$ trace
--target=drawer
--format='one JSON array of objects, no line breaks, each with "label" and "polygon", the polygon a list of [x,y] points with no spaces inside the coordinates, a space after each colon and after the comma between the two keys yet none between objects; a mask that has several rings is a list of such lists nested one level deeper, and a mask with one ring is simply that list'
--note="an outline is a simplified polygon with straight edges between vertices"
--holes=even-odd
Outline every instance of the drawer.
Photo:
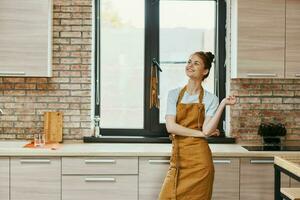
[{"label": "drawer", "polygon": [[91,174],[137,174],[138,172],[138,158],[136,157],[63,157],[62,160],[62,174],[82,174],[86,175]]},{"label": "drawer", "polygon": [[73,200],[94,199],[117,200],[137,200],[138,192],[138,188],[137,184],[138,180],[138,175],[96,175],[98,176],[92,175],[87,176],[79,175],[81,176],[64,175],[62,178],[62,200]]}]

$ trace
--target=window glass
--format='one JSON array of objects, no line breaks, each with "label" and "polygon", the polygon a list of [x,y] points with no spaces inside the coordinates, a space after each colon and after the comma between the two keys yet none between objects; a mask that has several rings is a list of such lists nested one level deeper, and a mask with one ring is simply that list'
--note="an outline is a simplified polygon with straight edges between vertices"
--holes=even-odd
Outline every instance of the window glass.
[{"label": "window glass", "polygon": [[[160,75],[160,123],[165,123],[165,116],[168,91],[175,88],[184,86],[187,82],[187,78],[184,69],[190,54],[196,51],[210,51],[215,54],[215,20],[216,11],[215,13],[216,1],[169,1],[160,1],[160,45],[159,49],[160,55],[160,64],[163,71]],[[214,64],[210,71],[209,77],[203,82],[203,87],[214,94]]]}]

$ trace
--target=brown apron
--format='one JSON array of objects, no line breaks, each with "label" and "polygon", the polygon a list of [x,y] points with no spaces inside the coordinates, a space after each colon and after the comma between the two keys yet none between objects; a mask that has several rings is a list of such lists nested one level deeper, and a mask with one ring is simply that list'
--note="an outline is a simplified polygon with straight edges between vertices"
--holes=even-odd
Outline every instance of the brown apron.
[{"label": "brown apron", "polygon": [[[211,151],[205,138],[186,136],[181,136],[173,134],[171,135],[172,143],[172,151],[170,165],[159,195],[159,200],[210,200],[212,195],[213,182],[214,178],[214,169]],[[204,104],[202,103],[204,91],[202,87],[199,96],[199,103],[184,104],[180,102],[186,90],[186,85],[180,92],[177,103],[176,123],[177,123],[188,128],[202,130],[202,126],[205,118],[205,111]]]}]

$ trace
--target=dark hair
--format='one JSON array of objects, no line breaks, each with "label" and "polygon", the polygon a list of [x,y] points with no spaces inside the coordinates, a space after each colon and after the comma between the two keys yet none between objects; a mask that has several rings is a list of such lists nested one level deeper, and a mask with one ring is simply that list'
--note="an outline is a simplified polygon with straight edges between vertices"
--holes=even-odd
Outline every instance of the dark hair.
[{"label": "dark hair", "polygon": [[213,61],[214,63],[214,60],[215,56],[210,52],[206,52],[201,51],[197,52],[194,52],[193,55],[196,55],[201,58],[204,64],[204,68],[207,69],[208,69],[208,73],[204,76],[203,80],[208,77],[212,64]]}]

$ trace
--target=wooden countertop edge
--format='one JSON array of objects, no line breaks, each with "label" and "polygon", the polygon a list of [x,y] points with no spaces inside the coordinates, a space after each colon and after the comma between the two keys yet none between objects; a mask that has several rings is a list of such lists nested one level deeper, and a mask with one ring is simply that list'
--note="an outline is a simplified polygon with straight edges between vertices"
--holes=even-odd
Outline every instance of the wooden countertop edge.
[{"label": "wooden countertop edge", "polygon": [[291,172],[300,177],[300,165],[293,162],[292,160],[297,160],[300,164],[300,157],[298,152],[298,155],[294,155],[276,156],[274,158],[274,164],[275,164]]},{"label": "wooden countertop edge", "polygon": [[[44,150],[40,151],[36,151],[32,152],[33,151],[13,152],[1,152],[0,150],[0,157],[19,156],[30,156],[34,157],[39,156],[47,156],[45,157],[52,156],[52,157],[59,156],[57,157],[64,156],[76,157],[83,156],[106,156],[123,157],[128,156],[126,157],[134,156],[145,157],[150,156],[159,157],[159,156],[163,157],[167,157],[171,155],[170,153],[164,152],[98,152],[94,151],[78,152],[62,152],[55,150]],[[267,152],[244,152],[240,153],[236,152],[237,153],[231,152],[214,152],[212,153],[213,157],[225,157],[229,158],[240,157],[262,157],[262,158],[278,156],[291,156],[299,154],[299,152],[283,152],[277,153],[271,152],[265,153]]]}]

